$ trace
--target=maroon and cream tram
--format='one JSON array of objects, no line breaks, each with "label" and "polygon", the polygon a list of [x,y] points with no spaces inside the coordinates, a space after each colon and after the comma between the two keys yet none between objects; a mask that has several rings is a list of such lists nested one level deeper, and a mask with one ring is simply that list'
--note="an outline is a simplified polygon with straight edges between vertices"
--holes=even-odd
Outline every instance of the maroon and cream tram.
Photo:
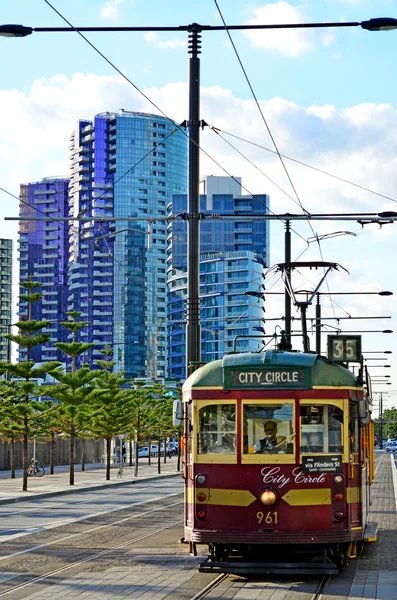
[{"label": "maroon and cream tram", "polygon": [[183,387],[184,418],[185,422],[183,474],[185,481],[185,539],[195,553],[197,544],[207,544],[209,549],[208,560],[199,567],[201,571],[240,573],[258,572],[333,573],[357,555],[357,542],[376,540],[376,524],[367,523],[374,461],[370,398],[368,384],[362,381],[362,372],[354,374],[342,360],[355,360],[353,351],[358,340],[349,340],[344,336],[331,336],[331,356],[340,363],[309,352],[304,353],[274,349],[257,353],[231,354],[199,368],[188,378]]}]

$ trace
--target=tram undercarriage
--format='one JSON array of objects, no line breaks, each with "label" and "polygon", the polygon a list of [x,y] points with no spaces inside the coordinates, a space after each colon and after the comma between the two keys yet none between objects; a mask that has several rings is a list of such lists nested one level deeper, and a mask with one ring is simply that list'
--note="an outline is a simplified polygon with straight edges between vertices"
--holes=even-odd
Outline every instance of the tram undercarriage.
[{"label": "tram undercarriage", "polygon": [[252,545],[243,545],[231,547],[230,545],[219,543],[209,544],[209,554],[207,560],[200,564],[199,572],[208,573],[225,573],[239,575],[277,574],[324,575],[333,575],[339,573],[340,569],[348,565],[350,558],[354,558],[357,554],[357,546],[355,542],[349,543],[334,544],[330,546],[318,545],[303,545],[298,547],[287,545],[276,546]]}]

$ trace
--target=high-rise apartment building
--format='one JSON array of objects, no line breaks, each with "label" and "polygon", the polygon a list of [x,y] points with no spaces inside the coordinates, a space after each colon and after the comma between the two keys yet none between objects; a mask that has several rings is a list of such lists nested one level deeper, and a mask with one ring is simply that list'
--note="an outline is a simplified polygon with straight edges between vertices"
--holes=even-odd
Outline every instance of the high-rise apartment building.
[{"label": "high-rise apartment building", "polygon": [[[24,281],[31,277],[43,285],[37,290],[44,295],[40,301],[32,303],[32,312],[30,316],[27,302],[20,302],[18,309],[18,317],[22,320],[30,318],[50,321],[50,325],[42,330],[43,333],[49,333],[51,337],[50,341],[31,350],[30,357],[36,362],[43,362],[51,360],[65,361],[64,355],[54,346],[54,342],[66,340],[67,332],[59,323],[66,318],[68,249],[68,222],[56,219],[68,217],[68,193],[69,179],[60,177],[56,178],[46,178],[38,182],[20,185],[20,218],[26,217],[33,220],[20,220],[19,242],[20,281]],[[19,347],[19,360],[26,360],[27,353],[25,348]],[[46,217],[52,220],[40,220]]]},{"label": "high-rise apartment building", "polygon": [[71,180],[69,201],[71,218],[79,216],[87,220],[75,222],[75,227],[70,234],[69,281],[68,308],[82,311],[82,318],[90,324],[79,333],[79,339],[95,343],[95,348],[86,355],[92,363],[103,356],[98,352],[107,345],[113,348],[117,369],[125,372],[127,377],[166,377],[167,227],[167,209],[173,194],[185,194],[187,185],[187,138],[163,116],[123,111],[116,113],[103,113],[96,116],[93,121],[80,121],[71,137]]},{"label": "high-rise apartment building", "polygon": [[10,360],[10,342],[2,336],[10,332],[10,326],[12,322],[12,252],[13,244],[11,239],[0,239],[0,360],[5,361]]},{"label": "high-rise apartment building", "polygon": [[[269,212],[269,197],[265,194],[253,196],[241,196],[241,178],[210,176],[201,181],[200,211],[205,216],[218,216],[216,220],[205,218],[200,221],[200,299],[201,351],[203,363],[214,360],[233,350],[234,339],[238,336],[258,335],[258,330],[263,330],[264,302],[245,295],[245,291],[259,291],[263,282],[263,269],[268,266],[269,244],[269,222],[258,218]],[[187,245],[186,222],[178,220],[169,226],[168,249],[168,377],[184,379],[186,373],[185,340],[186,319],[185,314],[185,302],[187,287]],[[184,193],[173,196],[169,210],[174,214],[187,212],[187,197]],[[237,340],[237,350],[256,350],[261,347],[260,340],[241,337]]]}]

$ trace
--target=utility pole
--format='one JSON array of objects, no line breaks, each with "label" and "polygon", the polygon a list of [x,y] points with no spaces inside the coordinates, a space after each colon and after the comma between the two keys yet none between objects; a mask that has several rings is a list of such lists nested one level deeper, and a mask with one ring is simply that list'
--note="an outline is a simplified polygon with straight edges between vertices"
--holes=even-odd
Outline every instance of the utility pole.
[{"label": "utility pole", "polygon": [[383,394],[381,391],[380,396],[379,404],[380,422],[380,433],[381,443],[381,447],[383,447]]},{"label": "utility pole", "polygon": [[201,27],[196,23],[192,23],[189,29],[189,51],[190,55],[189,64],[189,119],[188,123],[189,139],[188,218],[188,260],[187,283],[186,314],[186,373],[188,377],[197,367],[201,357],[200,306],[200,250],[199,227],[199,153],[200,131],[199,108],[200,78],[200,37]]}]

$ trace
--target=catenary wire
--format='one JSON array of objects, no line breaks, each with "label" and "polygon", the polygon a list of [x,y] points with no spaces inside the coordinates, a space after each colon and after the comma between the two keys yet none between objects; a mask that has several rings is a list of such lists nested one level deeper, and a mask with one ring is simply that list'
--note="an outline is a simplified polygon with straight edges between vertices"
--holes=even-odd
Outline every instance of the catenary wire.
[{"label": "catenary wire", "polygon": [[216,7],[232,46],[240,66],[260,114],[276,152],[279,158],[285,173],[303,212],[308,216],[309,212],[303,206],[300,200],[299,196],[290,176],[283,159],[280,153],[274,137],[271,131],[268,123],[265,117],[258,100],[243,63],[239,55],[238,51],[228,28],[217,0],[214,0]]},{"label": "catenary wire", "polygon": [[[177,123],[173,120],[161,109],[135,84],[119,69],[101,51],[70,23],[68,19],[61,14],[48,0],[43,1],[63,20],[87,42],[93,50],[99,54],[111,67],[115,69],[118,74],[124,79],[153,106],[179,130],[190,140],[191,138],[182,127],[177,125]],[[237,181],[235,177],[230,173],[204,149],[193,140],[193,141],[200,151],[205,155],[217,166],[230,177],[235,181]],[[244,190],[255,199],[260,202],[265,206],[258,198],[248,190],[245,186],[241,185]],[[291,230],[299,237],[304,238],[296,231],[291,228]],[[269,212],[274,215],[276,214],[268,208]],[[280,222],[285,220],[280,217]]]},{"label": "catenary wire", "polygon": [[[356,183],[324,170],[289,156],[281,153],[282,157],[290,161],[303,166],[352,186],[356,187],[362,190],[391,201],[397,203],[397,199],[391,197]],[[224,139],[220,132],[224,134],[261,149],[273,154],[278,154],[273,150],[271,149],[227,131],[218,128],[213,126],[209,126],[223,139]]]},{"label": "catenary wire", "polygon": [[[262,110],[242,61],[239,55],[237,48],[229,31],[225,20],[221,11],[217,0],[213,0],[217,9],[230,41],[245,78],[265,126],[281,163],[284,171],[287,177],[297,199],[298,203],[305,214],[308,215],[309,213],[304,207],[300,199],[284,161],[281,155],[268,123]],[[317,237],[317,240],[321,261],[323,258],[320,241]],[[317,236],[309,220],[308,222],[309,226],[314,236]],[[325,281],[328,288],[329,288],[328,280]],[[333,307],[333,311],[335,315],[335,310]]]},{"label": "catenary wire", "polygon": [[[304,212],[309,216],[309,212],[303,207],[289,174],[267,122],[265,118],[243,65],[231,36],[219,7],[218,2],[214,0],[228,35],[237,57],[253,96],[277,153],[282,164],[284,170],[297,198],[299,204]],[[111,61],[93,44],[64,17],[48,0],[44,0],[49,7],[73,29],[113,68],[139,93],[166,118],[170,120],[175,125],[176,123],[171,119],[141,90]],[[232,177],[229,173],[202,148],[198,147],[206,156],[212,160],[225,172]],[[242,187],[255,199],[255,195],[251,194],[243,185]],[[316,235],[311,225],[309,220],[309,225],[314,235]],[[298,236],[304,239],[301,235],[292,229]],[[186,132],[177,126],[186,136]],[[124,265],[121,266],[128,271]],[[269,212],[275,213],[269,209]],[[282,222],[284,220],[280,218]],[[318,240],[319,247],[320,244]]]}]

